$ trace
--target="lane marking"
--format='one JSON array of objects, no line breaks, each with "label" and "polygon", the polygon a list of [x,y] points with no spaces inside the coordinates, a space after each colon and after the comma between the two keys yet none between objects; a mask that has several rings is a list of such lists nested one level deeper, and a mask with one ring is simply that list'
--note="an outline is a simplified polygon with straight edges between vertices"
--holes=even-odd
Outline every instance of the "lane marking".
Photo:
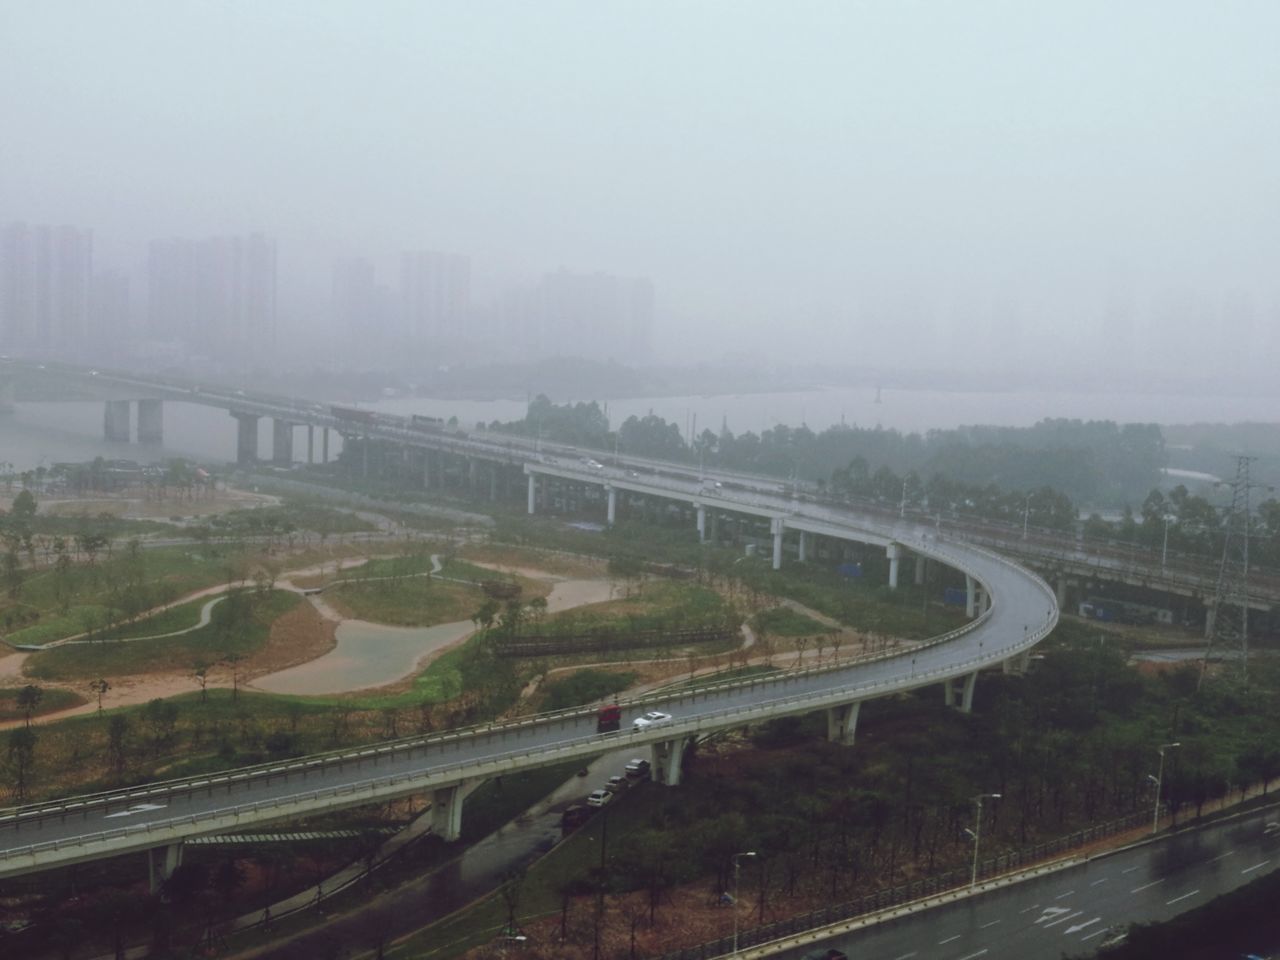
[{"label": "lane marking", "polygon": [[1094,937],[1102,935],[1107,932],[1107,928],[1102,928],[1080,938],[1083,942]]},{"label": "lane marking", "polygon": [[1263,867],[1270,863],[1270,859],[1241,870],[1241,874],[1247,874]]},{"label": "lane marking", "polygon": [[973,960],[988,953],[988,949],[984,947],[984,949],[961,958],[958,960]]},{"label": "lane marking", "polygon": [[1083,914],[1084,910],[1079,910],[1062,917],[1050,923],[1045,925],[1046,929],[1075,918]]},{"label": "lane marking", "polygon": [[1102,878],[1091,883],[1090,886],[1096,886],[1107,882],[1108,878]]},{"label": "lane marking", "polygon": [[1018,912],[1021,914],[1024,914],[1036,909],[1041,906],[1038,904],[1034,904]]},{"label": "lane marking", "polygon": [[898,957],[894,958],[894,960],[909,960],[909,958],[915,957],[917,954],[916,950],[902,955]]},{"label": "lane marking", "polygon": [[1070,926],[1064,931],[1064,935],[1070,935],[1078,932],[1088,927],[1101,921],[1101,917],[1097,916],[1087,921]]},{"label": "lane marking", "polygon": [[997,924],[1001,922],[1001,919],[996,919],[980,925],[980,929],[986,929]]},{"label": "lane marking", "polygon": [[151,812],[157,810],[163,809],[168,805],[164,804],[140,803],[123,811],[104,815],[104,819],[132,816],[141,813]]},{"label": "lane marking", "polygon": [[1040,918],[1035,921],[1036,924],[1042,923],[1052,917],[1058,917],[1069,912],[1069,908],[1055,907],[1045,907]]},{"label": "lane marking", "polygon": [[954,941],[960,939],[961,935],[956,935],[938,942],[938,945],[944,945]]},{"label": "lane marking", "polygon": [[1130,891],[1132,895],[1164,882],[1165,878],[1161,878],[1141,886]]},{"label": "lane marking", "polygon": [[1210,863],[1217,862],[1226,858],[1234,854],[1235,852],[1233,849],[1214,858],[1209,861]]},{"label": "lane marking", "polygon": [[1139,869],[1141,865],[1136,865],[1122,870],[1122,874],[1127,874]]},{"label": "lane marking", "polygon": [[1166,905],[1171,905],[1194,896],[1200,892],[1198,889],[1177,897],[1171,900],[1166,902]]},{"label": "lane marking", "polygon": [[1060,900],[1072,895],[1075,891],[1071,890],[1059,895],[1054,898],[1056,900]]}]

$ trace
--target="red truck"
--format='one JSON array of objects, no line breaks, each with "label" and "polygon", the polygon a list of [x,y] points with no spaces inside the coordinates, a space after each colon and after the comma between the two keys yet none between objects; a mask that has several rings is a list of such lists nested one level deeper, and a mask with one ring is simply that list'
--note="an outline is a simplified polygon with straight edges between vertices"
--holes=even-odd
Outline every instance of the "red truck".
[{"label": "red truck", "polygon": [[621,724],[621,707],[615,703],[599,708],[597,715],[597,732],[610,732],[619,731]]}]

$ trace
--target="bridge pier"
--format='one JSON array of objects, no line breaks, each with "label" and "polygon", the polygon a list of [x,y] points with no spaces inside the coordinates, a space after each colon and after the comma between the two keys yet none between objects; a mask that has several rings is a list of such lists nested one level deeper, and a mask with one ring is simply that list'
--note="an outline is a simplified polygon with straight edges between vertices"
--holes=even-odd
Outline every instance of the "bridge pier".
[{"label": "bridge pier", "polygon": [[532,516],[536,511],[537,482],[535,473],[529,473],[527,480],[527,513]]},{"label": "bridge pier", "polygon": [[607,488],[607,524],[611,527],[615,524],[616,518],[617,494],[617,489],[611,486]]},{"label": "bridge pier", "polygon": [[422,452],[422,490],[431,490],[431,451],[424,449]]},{"label": "bridge pier", "polygon": [[308,423],[307,428],[307,464],[314,464],[314,425]]},{"label": "bridge pier", "polygon": [[783,539],[785,531],[785,523],[782,517],[775,517],[772,521],[773,545],[772,570],[780,570],[782,565],[782,559]]},{"label": "bridge pier", "polygon": [[652,745],[652,768],[654,781],[669,786],[677,786],[681,783],[683,758],[686,747],[691,742],[690,738],[678,738],[674,740],[657,742]]},{"label": "bridge pier", "polygon": [[448,843],[460,839],[463,801],[480,783],[475,781],[465,781],[458,784],[434,790],[432,794],[431,817],[431,831]]},{"label": "bridge pier", "polygon": [[699,538],[699,542],[706,542],[706,508],[702,505],[697,505],[696,510],[696,527]]},{"label": "bridge pier", "polygon": [[972,618],[976,616],[977,605],[976,602],[976,581],[968,574],[965,575],[966,593],[966,616]]},{"label": "bridge pier", "polygon": [[803,530],[799,532],[798,556],[798,560],[801,564],[807,562],[807,533]]},{"label": "bridge pier", "polygon": [[328,464],[329,460],[329,428],[324,426],[322,433],[322,463]]},{"label": "bridge pier", "polygon": [[158,893],[172,874],[182,864],[183,844],[181,841],[175,844],[147,849],[149,892]]},{"label": "bridge pier", "polygon": [[915,567],[914,582],[916,586],[922,586],[925,582],[927,562],[927,558],[920,555],[916,555],[915,560]]},{"label": "bridge pier", "polygon": [[[963,713],[971,713],[973,697],[977,676],[977,670],[960,678],[949,678],[944,681],[944,702],[947,707],[957,707]],[[961,685],[958,690],[956,686],[957,682]]]},{"label": "bridge pier", "polygon": [[886,555],[889,561],[889,576],[888,585],[890,589],[896,590],[898,586],[900,561],[903,551],[902,545],[895,543],[889,543],[886,548]]},{"label": "bridge pier", "polygon": [[273,418],[272,443],[272,463],[281,466],[290,466],[293,461],[293,431],[295,424],[289,421],[278,418]]},{"label": "bridge pier", "polygon": [[161,399],[140,399],[137,403],[137,439],[139,443],[154,443],[158,444],[163,442],[163,405]]},{"label": "bridge pier", "polygon": [[257,460],[258,446],[258,415],[231,411],[231,415],[237,420],[237,464],[251,464]]},{"label": "bridge pier", "polygon": [[107,400],[104,407],[104,438],[108,441],[129,443],[131,434],[130,427],[130,400]]},{"label": "bridge pier", "polygon": [[861,701],[849,704],[826,709],[827,722],[827,737],[828,741],[850,746],[854,744]]},{"label": "bridge pier", "polygon": [[1002,672],[1005,674],[1023,675],[1028,671],[1030,660],[1030,650],[1025,650],[1021,653],[1002,661]]}]

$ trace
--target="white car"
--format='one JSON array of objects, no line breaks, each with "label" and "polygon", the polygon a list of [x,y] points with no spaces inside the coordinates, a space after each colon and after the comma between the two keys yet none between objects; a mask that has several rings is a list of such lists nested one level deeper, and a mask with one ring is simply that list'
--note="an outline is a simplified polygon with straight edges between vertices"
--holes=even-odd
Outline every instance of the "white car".
[{"label": "white car", "polygon": [[650,711],[633,720],[633,729],[636,731],[641,731],[669,723],[672,719],[671,715],[660,711]]},{"label": "white car", "polygon": [[605,806],[613,800],[614,794],[608,790],[604,789],[598,789],[591,792],[586,799],[586,804],[591,807],[597,808],[601,808]]}]

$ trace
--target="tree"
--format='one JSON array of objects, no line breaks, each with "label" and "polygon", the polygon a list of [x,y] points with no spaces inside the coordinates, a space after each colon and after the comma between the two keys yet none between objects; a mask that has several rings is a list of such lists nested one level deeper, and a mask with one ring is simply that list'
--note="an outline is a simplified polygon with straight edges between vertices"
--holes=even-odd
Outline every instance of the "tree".
[{"label": "tree", "polygon": [[193,667],[192,677],[199,686],[201,691],[201,703],[207,702],[207,689],[209,665],[202,661],[198,661]]},{"label": "tree", "polygon": [[37,503],[32,493],[28,490],[24,489],[16,495],[12,502],[10,516],[24,526],[28,525],[35,517],[37,510]]},{"label": "tree", "polygon": [[110,689],[111,685],[103,677],[90,682],[90,690],[96,694],[99,715],[103,708],[103,698],[106,692]]},{"label": "tree", "polygon": [[14,728],[9,734],[7,751],[9,765],[13,773],[14,793],[19,803],[25,799],[30,769],[34,765],[37,736],[29,727]]},{"label": "tree", "polygon": [[36,709],[43,698],[44,692],[39,686],[28,684],[21,689],[17,697],[17,705],[23,710],[26,728],[30,728],[31,715]]},{"label": "tree", "polygon": [[127,765],[127,738],[129,733],[130,725],[128,718],[120,713],[111,718],[108,727],[108,758],[111,769],[118,776],[123,774]]}]

